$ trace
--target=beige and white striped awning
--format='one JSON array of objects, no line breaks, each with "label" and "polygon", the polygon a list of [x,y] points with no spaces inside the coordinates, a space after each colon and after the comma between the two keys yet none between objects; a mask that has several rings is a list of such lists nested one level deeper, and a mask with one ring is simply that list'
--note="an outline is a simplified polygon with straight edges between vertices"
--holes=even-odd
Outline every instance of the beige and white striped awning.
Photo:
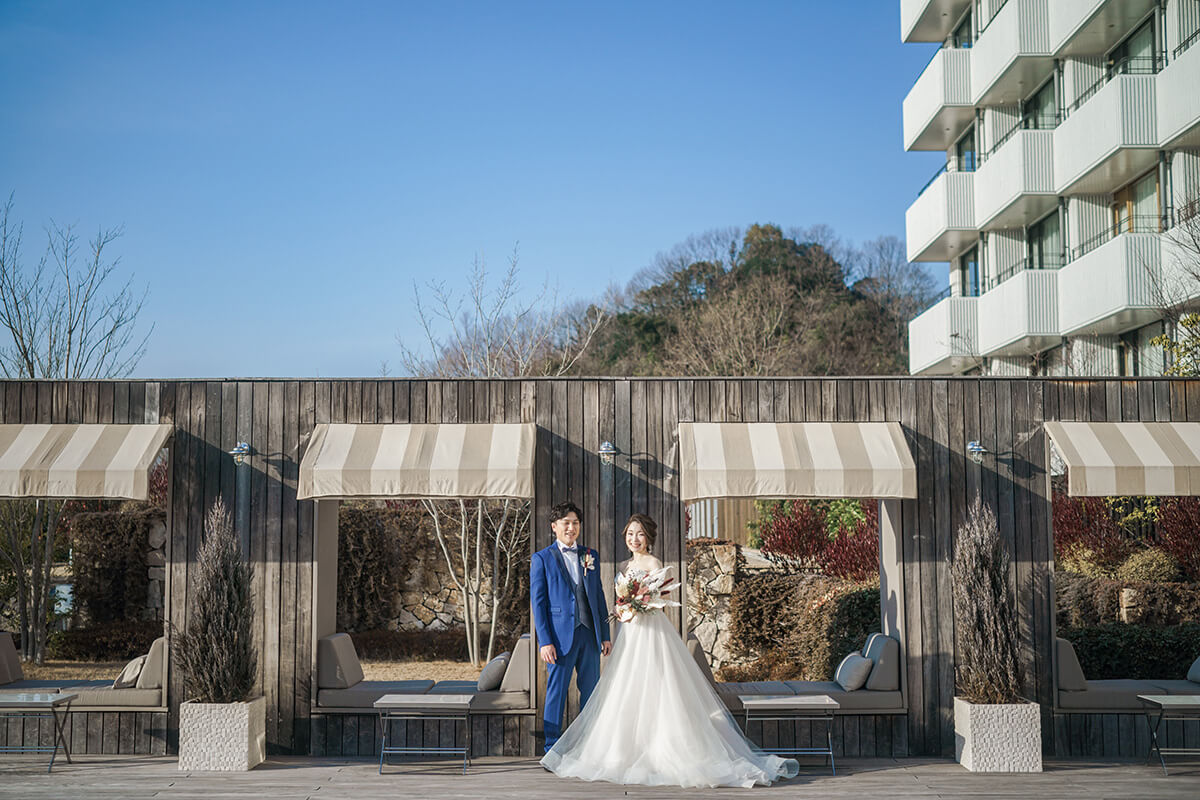
[{"label": "beige and white striped awning", "polygon": [[0,424],[0,497],[10,497],[147,499],[149,495],[149,472],[171,433],[172,426],[165,424]]},{"label": "beige and white striped awning", "polygon": [[1075,496],[1179,495],[1200,495],[1200,423],[1172,422],[1051,422],[1044,423],[1045,430],[1068,468],[1068,494]]},{"label": "beige and white striped awning", "polygon": [[853,423],[718,423],[692,422],[679,424],[681,463],[681,497],[684,502],[713,498],[753,497],[774,498],[817,497],[884,498],[916,498],[916,468],[898,423],[873,422]]},{"label": "beige and white striped awning", "polygon": [[363,497],[460,497],[531,498],[534,493],[533,463],[535,442],[535,425],[526,424],[317,424],[300,466],[298,497],[325,499]]}]

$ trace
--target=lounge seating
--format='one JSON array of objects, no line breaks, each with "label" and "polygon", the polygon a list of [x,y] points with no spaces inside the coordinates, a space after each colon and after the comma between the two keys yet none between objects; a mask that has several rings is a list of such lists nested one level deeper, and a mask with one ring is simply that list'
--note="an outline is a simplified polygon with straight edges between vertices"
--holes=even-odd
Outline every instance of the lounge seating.
[{"label": "lounge seating", "polygon": [[1066,639],[1056,638],[1057,706],[1061,711],[1076,712],[1109,713],[1142,711],[1142,705],[1136,697],[1141,694],[1200,694],[1200,658],[1196,659],[1184,680],[1166,679],[1133,680],[1129,679],[1089,680],[1085,678],[1073,646]]},{"label": "lounge seating", "polygon": [[430,680],[384,681],[366,681],[353,643],[349,634],[339,633],[318,640],[317,675],[318,683],[317,710],[328,712],[373,710],[373,703],[386,694],[472,694],[475,698],[472,703],[472,711],[497,711],[530,708],[530,640],[527,634],[519,639],[506,665],[498,689],[480,692],[477,681],[443,681],[436,683]]},{"label": "lounge seating", "polygon": [[125,688],[113,688],[114,680],[88,681],[76,679],[50,680],[35,680],[25,679],[19,656],[10,632],[0,632],[0,691],[13,692],[75,693],[77,697],[71,704],[71,710],[86,710],[94,708],[163,708],[163,682],[166,658],[166,638],[161,636],[153,642],[137,674],[135,685]]},{"label": "lounge seating", "polygon": [[827,695],[839,702],[839,713],[864,714],[878,714],[901,713],[905,710],[903,697],[900,687],[900,667],[899,644],[895,639],[876,632],[869,637],[862,653],[872,664],[865,684],[861,689],[848,690],[835,681],[767,681],[718,683],[714,680],[704,652],[695,636],[689,636],[688,647],[697,663],[709,678],[721,699],[732,713],[740,714],[743,710],[739,695]]}]

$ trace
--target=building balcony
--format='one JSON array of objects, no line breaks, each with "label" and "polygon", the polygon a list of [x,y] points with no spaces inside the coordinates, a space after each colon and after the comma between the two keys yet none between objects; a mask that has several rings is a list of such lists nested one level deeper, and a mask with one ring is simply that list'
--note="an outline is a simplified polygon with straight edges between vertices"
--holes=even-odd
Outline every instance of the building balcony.
[{"label": "building balcony", "polygon": [[1157,103],[1157,122],[1159,139],[1164,148],[1175,149],[1200,147],[1200,89],[1200,31],[1198,31],[1176,49],[1170,63],[1156,78],[1158,91],[1165,98],[1170,98],[1171,102]]},{"label": "building balcony", "polygon": [[[1164,287],[1162,265],[1162,234],[1147,232],[1132,232],[1112,236],[1093,248],[1085,243],[1074,259],[1058,272],[1059,324],[1062,335],[1103,334],[1119,333],[1152,322],[1161,317]],[[1148,228],[1152,228],[1156,218],[1142,222]]]},{"label": "building balcony", "polygon": [[1057,193],[1065,195],[1109,193],[1156,164],[1158,143],[1156,101],[1156,74],[1117,74],[1082,95],[1070,109],[1070,115],[1056,128],[1054,146],[1054,172]]},{"label": "building balcony", "polygon": [[974,177],[975,214],[978,227],[982,230],[1022,227],[1035,221],[1056,206],[1053,151],[1054,131],[1016,128],[1000,142],[979,167]]},{"label": "building balcony", "polygon": [[977,313],[978,298],[954,296],[944,298],[909,323],[910,374],[947,375],[960,373],[979,364],[977,341],[978,320]]},{"label": "building balcony", "polygon": [[1059,57],[1096,55],[1106,52],[1116,45],[1129,31],[1153,9],[1156,0],[1053,0],[1049,4],[1049,32],[1051,44]]},{"label": "building balcony", "polygon": [[1059,325],[1058,269],[1026,269],[1026,263],[1022,262],[1007,270],[996,284],[980,297],[978,303],[980,354],[990,356],[1005,356],[1034,354],[1060,343]]},{"label": "building balcony", "polygon": [[927,261],[944,262],[959,254],[977,240],[978,233],[974,223],[973,173],[947,171],[943,168],[930,182],[906,212],[907,257],[909,261]]},{"label": "building balcony", "polygon": [[901,38],[903,42],[941,42],[948,37],[965,11],[971,6],[971,0],[901,0]]},{"label": "building balcony", "polygon": [[974,120],[974,109],[970,94],[970,49],[941,48],[934,56],[903,101],[903,123],[904,145],[906,150],[947,150]]},{"label": "building balcony", "polygon": [[1053,51],[1048,28],[1048,0],[1008,0],[979,35],[972,49],[970,82],[974,105],[992,106],[1017,104],[1052,74],[1054,64]]}]

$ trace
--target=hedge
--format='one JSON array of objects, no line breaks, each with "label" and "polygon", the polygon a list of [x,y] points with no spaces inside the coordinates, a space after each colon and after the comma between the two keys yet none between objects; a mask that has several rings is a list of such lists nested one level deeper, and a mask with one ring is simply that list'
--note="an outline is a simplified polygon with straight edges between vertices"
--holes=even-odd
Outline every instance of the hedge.
[{"label": "hedge", "polygon": [[1200,624],[1157,626],[1115,623],[1100,626],[1059,629],[1059,635],[1072,643],[1085,676],[1091,680],[1114,679],[1160,679],[1183,680],[1195,658],[1200,657]]},{"label": "hedge", "polygon": [[1120,622],[1120,595],[1124,587],[1138,590],[1141,609],[1140,625],[1158,626],[1200,623],[1200,583],[1172,583],[1121,581],[1087,576],[1070,572],[1057,572],[1055,576],[1057,623],[1060,628],[1078,628],[1098,626]]},{"label": "hedge", "polygon": [[141,511],[107,511],[78,513],[70,520],[70,536],[73,550],[72,557],[74,612],[76,619],[91,626],[147,616],[149,580],[146,558],[150,529],[164,520],[161,510]]},{"label": "hedge", "polygon": [[128,660],[147,653],[155,639],[164,635],[163,622],[155,620],[121,620],[79,629],[51,632],[47,642],[47,655],[49,659],[73,661],[113,661]]},{"label": "hedge", "polygon": [[722,672],[723,680],[830,680],[838,664],[846,654],[860,648],[868,634],[880,629],[880,597],[878,584],[855,582],[819,575],[765,573],[749,577],[736,585],[730,604],[732,641],[740,656],[754,660],[748,665],[726,667]]}]

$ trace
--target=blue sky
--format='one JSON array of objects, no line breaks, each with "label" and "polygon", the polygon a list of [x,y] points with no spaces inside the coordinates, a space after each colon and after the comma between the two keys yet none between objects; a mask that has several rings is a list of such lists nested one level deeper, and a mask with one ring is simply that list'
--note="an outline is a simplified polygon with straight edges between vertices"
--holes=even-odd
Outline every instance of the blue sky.
[{"label": "blue sky", "polygon": [[586,300],[627,279],[686,236],[719,227],[769,221],[788,227],[826,223],[851,242],[904,232],[904,211],[943,157],[902,152],[900,104],[934,47],[899,43],[899,0],[853,2],[507,2],[197,3],[0,0],[0,194],[14,194],[16,218],[25,224],[25,262],[41,256],[45,222],[75,223],[83,234],[122,224],[126,234],[113,247],[121,272],[150,287],[143,318],[157,327],[136,376],[370,376],[387,360],[398,368],[396,336],[415,337],[412,285],[436,276],[460,284],[477,254],[500,270],[518,242],[523,283],[536,289],[547,276],[562,296]]}]

